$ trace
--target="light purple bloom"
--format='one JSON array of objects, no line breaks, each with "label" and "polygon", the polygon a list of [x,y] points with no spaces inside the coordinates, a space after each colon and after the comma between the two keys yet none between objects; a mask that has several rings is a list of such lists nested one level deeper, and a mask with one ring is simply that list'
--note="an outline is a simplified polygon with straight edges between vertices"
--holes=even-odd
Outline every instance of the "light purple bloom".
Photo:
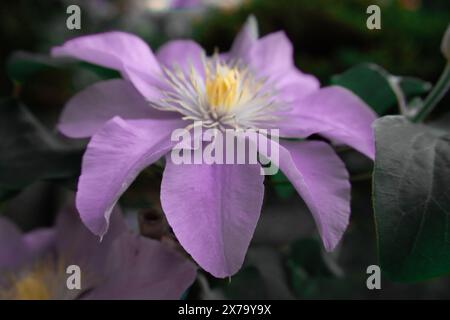
[{"label": "light purple bloom", "polygon": [[[126,227],[120,213],[116,209],[111,217],[111,229],[101,242],[83,225],[75,209],[67,209],[59,215],[54,228],[42,229],[23,234],[10,222],[4,218],[0,218],[0,299],[18,299],[23,300],[58,299],[179,299],[196,278],[196,268],[193,263],[160,242],[132,234]],[[69,290],[66,283],[68,275],[65,269],[70,265],[80,266],[81,276],[81,289]]]},{"label": "light purple bloom", "polygon": [[[299,71],[294,65],[292,44],[282,31],[259,38],[255,19],[250,18],[235,40],[229,52],[207,58],[199,45],[189,40],[170,41],[154,55],[149,47],[136,36],[118,31],[80,37],[69,41],[52,51],[53,56],[69,56],[120,71],[125,80],[112,80],[98,83],[84,90],[69,101],[60,119],[59,130],[69,137],[92,137],[84,157],[77,195],[77,207],[84,222],[93,233],[102,236],[107,232],[110,213],[120,196],[142,170],[169,152],[175,143],[169,139],[173,129],[189,127],[193,120],[202,120],[205,125],[220,128],[254,128],[258,129],[279,128],[282,137],[305,138],[317,133],[335,143],[349,145],[369,157],[374,158],[374,143],[371,125],[376,116],[366,104],[348,90],[340,87],[321,88],[317,78]],[[174,165],[168,155],[161,188],[161,202],[169,223],[181,244],[200,266],[215,276],[224,277],[234,274],[241,266],[258,220],[263,202],[264,187],[259,165]],[[329,144],[321,141],[281,141],[279,167],[288,177],[311,210],[326,249],[334,250],[349,222],[350,210],[350,186],[345,166]]]},{"label": "light purple bloom", "polygon": [[188,8],[195,7],[201,5],[202,1],[200,0],[173,0],[171,4],[171,7],[174,8]]}]

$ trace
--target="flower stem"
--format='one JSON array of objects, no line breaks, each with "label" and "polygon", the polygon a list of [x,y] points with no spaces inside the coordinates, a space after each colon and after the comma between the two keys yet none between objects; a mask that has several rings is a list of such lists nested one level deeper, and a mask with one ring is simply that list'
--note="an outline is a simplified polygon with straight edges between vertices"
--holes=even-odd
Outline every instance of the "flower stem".
[{"label": "flower stem", "polygon": [[413,122],[422,122],[431,112],[435,108],[437,104],[443,97],[446,93],[450,87],[450,62],[448,62],[445,68],[438,81],[432,90],[425,99],[422,108],[418,112],[412,119]]}]

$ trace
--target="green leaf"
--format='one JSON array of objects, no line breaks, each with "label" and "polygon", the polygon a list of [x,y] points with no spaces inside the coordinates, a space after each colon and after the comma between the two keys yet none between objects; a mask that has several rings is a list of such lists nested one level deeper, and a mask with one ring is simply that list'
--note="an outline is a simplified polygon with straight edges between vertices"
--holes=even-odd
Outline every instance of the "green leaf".
[{"label": "green leaf", "polygon": [[335,269],[338,268],[335,262],[330,261],[331,257],[323,252],[321,243],[316,239],[308,238],[304,238],[296,241],[291,245],[290,252],[287,263],[290,273],[290,278],[292,282],[292,286],[296,294],[301,298],[317,298],[323,296],[323,289],[338,285],[335,281],[342,277],[341,271],[337,274]]},{"label": "green leaf", "polygon": [[407,97],[413,97],[425,94],[426,93],[432,88],[432,85],[428,82],[422,80],[418,78],[412,77],[401,77],[400,80],[400,86],[403,92],[406,96]]},{"label": "green leaf", "polygon": [[69,69],[74,69],[81,68],[86,69],[94,73],[102,79],[107,79],[116,78],[120,76],[117,71],[105,68],[85,62],[81,62],[70,58],[56,58],[43,54],[39,54],[22,51],[16,51],[8,59],[6,65],[6,70],[9,77],[13,80],[20,83],[24,83],[34,75],[40,72],[48,70]]},{"label": "green leaf", "polygon": [[291,247],[289,260],[293,266],[294,265],[301,267],[308,275],[313,276],[333,276],[333,274],[326,263],[322,252],[322,248],[320,242],[315,239],[307,238],[297,240],[297,241],[293,243]]},{"label": "green leaf", "polygon": [[[350,90],[360,97],[364,101],[374,110],[380,115],[386,114],[390,108],[394,107],[397,103],[397,98],[389,81],[392,76],[385,70],[379,66],[374,64],[363,63],[352,68],[341,74],[333,76],[331,80],[331,84],[342,86]],[[406,98],[411,98],[425,93],[429,91],[431,87],[429,83],[417,78],[407,77],[398,77],[400,86]]]},{"label": "green leaf", "polygon": [[290,277],[292,282],[292,286],[296,294],[300,297],[311,297],[317,295],[319,289],[315,281],[311,281],[311,279],[306,271],[300,266],[294,263],[293,261],[289,260],[287,263],[291,274]]},{"label": "green leaf", "polygon": [[224,291],[226,296],[231,299],[267,299],[267,292],[263,282],[262,277],[259,271],[256,267],[253,266],[243,267],[243,269],[233,277],[227,286],[225,286]]},{"label": "green leaf", "polygon": [[12,99],[5,99],[0,102],[0,200],[6,199],[35,181],[43,179],[61,180],[75,178],[79,175],[83,150],[67,146],[60,140],[52,134],[22,105]]},{"label": "green leaf", "polygon": [[16,82],[23,83],[33,75],[43,70],[50,69],[55,69],[59,68],[68,63],[66,59],[53,59],[49,56],[38,54],[21,51],[13,53],[8,59],[6,63],[6,71],[9,77]]},{"label": "green leaf", "polygon": [[374,173],[373,197],[378,240],[379,254],[382,271],[394,281],[418,281],[450,273],[450,133],[420,124],[414,124],[401,116],[388,116],[378,119],[375,124],[376,138],[376,155]]},{"label": "green leaf", "polygon": [[296,192],[294,187],[293,186],[284,174],[283,174],[280,169],[275,175],[271,176],[271,180],[274,186],[275,193],[282,199],[289,199]]}]

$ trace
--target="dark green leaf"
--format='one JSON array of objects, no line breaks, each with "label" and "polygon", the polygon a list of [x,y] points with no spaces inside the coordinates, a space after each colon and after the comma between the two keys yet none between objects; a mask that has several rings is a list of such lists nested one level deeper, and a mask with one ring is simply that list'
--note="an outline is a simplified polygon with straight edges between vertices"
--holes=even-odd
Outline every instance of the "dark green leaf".
[{"label": "dark green leaf", "polygon": [[[384,115],[391,108],[397,104],[397,98],[389,82],[390,74],[378,65],[364,63],[354,67],[341,74],[333,76],[331,80],[331,84],[343,86],[356,94],[380,115]],[[406,98],[411,98],[425,93],[432,87],[429,83],[416,78],[408,77],[400,77],[400,86]]]},{"label": "dark green leaf", "polygon": [[63,180],[69,178],[76,178],[79,174],[82,154],[82,150],[67,146],[44,127],[39,122],[24,106],[12,99],[6,99],[0,102],[0,200],[6,198],[15,192],[38,180],[45,179],[54,179]]},{"label": "dark green leaf", "polygon": [[431,88],[432,87],[430,83],[417,78],[411,77],[401,77],[400,79],[400,86],[403,92],[406,96],[407,97],[412,97],[419,96],[428,92]]},{"label": "dark green leaf", "polygon": [[69,63],[67,59],[53,59],[47,55],[43,55],[19,51],[13,53],[8,59],[6,65],[6,70],[9,77],[13,80],[22,83],[24,82],[33,75],[43,70],[48,69],[56,69],[61,67],[65,64]]},{"label": "dark green leaf", "polygon": [[319,276],[332,276],[332,272],[330,272],[329,268],[326,263],[323,256],[321,244],[315,239],[305,238],[306,239],[301,239],[294,242],[290,250],[291,254],[289,259],[291,263],[302,268],[308,275]]},{"label": "dark green leaf", "polygon": [[339,268],[335,263],[330,261],[331,257],[327,257],[323,252],[321,243],[318,240],[310,238],[303,238],[293,243],[291,247],[287,265],[290,271],[293,289],[300,298],[317,298],[324,295],[323,292],[324,288],[337,287],[344,281],[338,279],[343,276],[341,270],[338,275],[333,269]]},{"label": "dark green leaf", "polygon": [[70,58],[53,58],[48,55],[32,53],[21,51],[17,51],[12,54],[7,61],[6,68],[8,76],[13,80],[20,83],[24,83],[32,76],[40,72],[51,69],[55,70],[62,69],[71,69],[84,68],[96,74],[101,79],[105,79],[116,78],[120,76],[117,71],[105,68],[85,62],[81,62]]},{"label": "dark green leaf", "polygon": [[374,175],[374,207],[377,227],[378,243],[381,267],[384,273],[394,280],[401,281],[418,281],[450,273],[450,136],[447,132],[438,130],[421,124],[412,124],[402,116],[389,116],[378,119],[375,124],[376,136],[376,155]]},{"label": "dark green leaf", "polygon": [[234,299],[267,299],[267,292],[263,282],[262,277],[258,269],[254,266],[250,266],[244,268],[231,279],[231,281],[224,288],[225,295],[229,298]]},{"label": "dark green leaf", "polygon": [[282,199],[289,199],[296,192],[294,187],[293,186],[284,174],[283,174],[280,169],[275,175],[271,176],[271,180],[274,186],[274,189],[277,195]]},{"label": "dark green leaf", "polygon": [[354,67],[339,75],[332,76],[331,84],[342,86],[352,91],[356,94],[379,114],[384,114],[392,106],[396,103],[396,97],[391,89],[386,77],[384,70],[377,66],[372,64],[362,64]]}]

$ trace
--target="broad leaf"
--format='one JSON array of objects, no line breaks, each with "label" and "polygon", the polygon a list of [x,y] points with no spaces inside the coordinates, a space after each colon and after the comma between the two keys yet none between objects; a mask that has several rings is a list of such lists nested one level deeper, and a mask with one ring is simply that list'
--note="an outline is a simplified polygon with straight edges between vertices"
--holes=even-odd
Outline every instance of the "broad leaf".
[{"label": "broad leaf", "polygon": [[406,96],[407,97],[413,97],[421,95],[428,92],[431,88],[432,87],[430,83],[414,77],[401,77],[400,80],[400,86],[403,92]]},{"label": "broad leaf", "polygon": [[24,106],[12,99],[5,99],[0,102],[0,200],[5,199],[28,185],[38,180],[45,179],[59,179],[74,178],[78,176],[80,171],[81,159],[83,151],[72,147],[68,147],[58,139],[45,128],[39,122]]},{"label": "broad leaf", "polygon": [[[389,81],[390,74],[378,65],[363,63],[352,68],[341,74],[333,76],[331,80],[332,84],[342,86],[352,91],[356,94],[370,106],[380,115],[384,115],[389,109],[397,104],[397,98]],[[406,98],[410,98],[418,96],[425,93],[430,90],[431,86],[429,83],[419,79],[410,77],[400,77],[399,84]]]},{"label": "broad leaf", "polygon": [[88,63],[79,61],[69,58],[53,58],[48,55],[42,54],[31,53],[23,51],[16,51],[8,59],[6,65],[6,70],[9,77],[16,82],[23,83],[25,82],[37,73],[48,70],[79,69],[81,68],[86,69],[96,74],[101,79],[105,79],[116,78],[120,76],[117,71],[101,67]]},{"label": "broad leaf", "polygon": [[420,124],[414,124],[400,116],[388,116],[378,119],[375,124],[376,136],[376,156],[374,174],[374,206],[377,229],[379,253],[382,271],[395,281],[418,281],[450,273],[450,133]]}]

